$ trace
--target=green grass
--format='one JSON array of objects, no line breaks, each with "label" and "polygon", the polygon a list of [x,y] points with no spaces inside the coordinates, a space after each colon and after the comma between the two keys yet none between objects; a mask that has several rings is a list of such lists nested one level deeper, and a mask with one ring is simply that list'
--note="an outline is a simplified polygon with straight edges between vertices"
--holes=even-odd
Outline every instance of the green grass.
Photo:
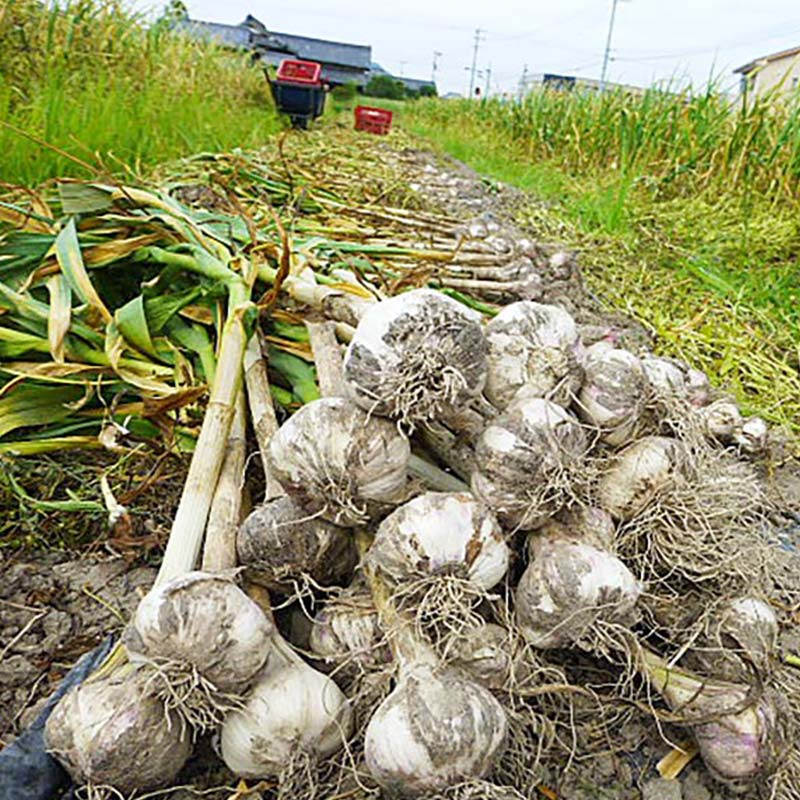
[{"label": "green grass", "polygon": [[484,174],[530,192],[537,200],[520,211],[520,218],[542,237],[580,249],[583,268],[591,288],[611,305],[635,315],[659,337],[659,350],[685,358],[710,372],[717,384],[731,389],[747,411],[763,415],[800,433],[800,272],[797,265],[800,224],[799,174],[800,128],[796,107],[768,99],[733,108],[714,93],[694,99],[653,92],[639,98],[618,94],[598,95],[535,93],[522,104],[421,101],[400,108],[401,125]]},{"label": "green grass", "polygon": [[1,181],[32,186],[50,178],[68,176],[89,177],[93,170],[115,174],[140,171],[160,162],[201,151],[257,147],[281,127],[262,72],[249,64],[246,57],[173,34],[163,22],[148,26],[115,2],[104,0],[76,0],[46,9],[34,0],[9,0],[0,6],[0,119]]}]

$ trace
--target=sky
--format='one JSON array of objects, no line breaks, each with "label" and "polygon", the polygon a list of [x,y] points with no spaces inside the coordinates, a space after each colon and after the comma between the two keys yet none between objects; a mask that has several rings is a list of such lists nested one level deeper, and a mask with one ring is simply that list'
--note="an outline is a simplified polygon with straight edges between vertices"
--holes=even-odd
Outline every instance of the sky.
[{"label": "sky", "polygon": [[[191,18],[236,24],[251,12],[271,30],[371,45],[374,60],[394,74],[418,78],[431,78],[434,53],[439,52],[436,78],[440,93],[468,91],[476,28],[481,30],[477,59],[477,81],[484,88],[488,79],[491,93],[517,91],[522,75],[550,73],[600,78],[613,0],[402,0],[283,0],[277,3],[260,0],[186,0]],[[723,89],[735,88],[739,80],[731,71],[752,59],[800,44],[800,4],[795,0],[667,0],[618,0],[607,80],[644,86],[660,80],[703,85],[713,76],[719,79]],[[153,12],[153,0],[132,0],[139,10]]]}]

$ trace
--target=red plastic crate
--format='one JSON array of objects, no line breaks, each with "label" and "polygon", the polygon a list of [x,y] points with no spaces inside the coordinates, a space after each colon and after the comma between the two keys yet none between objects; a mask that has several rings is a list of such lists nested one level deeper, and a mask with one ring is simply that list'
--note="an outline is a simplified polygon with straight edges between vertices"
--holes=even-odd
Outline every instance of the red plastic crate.
[{"label": "red plastic crate", "polygon": [[320,80],[321,65],[316,62],[297,60],[284,59],[280,63],[275,80],[307,85],[318,85]]},{"label": "red plastic crate", "polygon": [[388,134],[391,128],[393,112],[382,108],[363,106],[358,106],[355,110],[355,129],[382,135]]}]

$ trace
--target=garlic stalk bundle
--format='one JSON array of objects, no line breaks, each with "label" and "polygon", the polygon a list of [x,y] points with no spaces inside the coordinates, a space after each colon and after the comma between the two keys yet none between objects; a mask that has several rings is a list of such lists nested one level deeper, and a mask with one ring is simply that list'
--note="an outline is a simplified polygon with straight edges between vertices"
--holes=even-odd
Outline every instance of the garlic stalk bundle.
[{"label": "garlic stalk bundle", "polygon": [[602,440],[613,446],[620,446],[634,438],[641,424],[641,418],[645,403],[648,383],[640,360],[632,353],[623,349],[617,349],[605,342],[599,342],[587,349],[584,363],[585,378],[576,403],[578,412],[582,419],[600,429]]},{"label": "garlic stalk bundle", "polygon": [[716,779],[733,784],[732,789],[744,792],[755,780],[772,772],[778,764],[786,744],[783,740],[783,711],[781,699],[769,690],[760,692],[747,685],[705,679],[671,666],[653,653],[642,651],[643,669],[651,684],[673,711],[682,715],[692,730],[705,765]]},{"label": "garlic stalk bundle", "polygon": [[152,674],[149,669],[128,664],[104,677],[91,678],[72,689],[60,699],[50,715],[45,726],[45,741],[48,751],[57,758],[76,784],[113,787],[121,795],[128,796],[131,792],[152,790],[171,784],[191,754],[192,746],[189,731],[175,718],[170,717],[163,704],[151,691]]},{"label": "garlic stalk bundle", "polygon": [[488,373],[485,393],[488,399],[500,409],[506,408],[515,397],[544,397],[563,406],[569,405],[582,382],[583,372],[577,360],[581,345],[575,321],[567,312],[557,306],[531,302],[517,302],[505,307],[486,327],[486,338],[488,345]]},{"label": "garlic stalk bundle", "polygon": [[313,401],[305,405],[286,421],[272,438],[269,451],[270,468],[285,490],[311,515],[317,514],[330,522],[344,526],[361,524],[383,513],[404,499],[410,452],[408,440],[390,422],[370,416],[347,399],[330,397]]},{"label": "garlic stalk bundle", "polygon": [[562,507],[570,490],[571,477],[579,472],[588,448],[588,437],[579,422],[560,406],[547,400],[536,398],[523,398],[512,403],[503,414],[488,425],[478,440],[476,447],[476,470],[473,474],[471,484],[473,492],[507,525],[529,530],[538,526]]},{"label": "garlic stalk bundle", "polygon": [[381,302],[364,315],[346,352],[344,365],[345,379],[356,403],[368,411],[396,419],[409,429],[422,422],[440,419],[479,396],[486,382],[486,343],[478,314],[447,296],[429,289],[416,289]]},{"label": "garlic stalk bundle", "polygon": [[305,663],[277,633],[269,661],[248,694],[244,708],[227,714],[221,729],[221,752],[225,765],[240,778],[257,778],[279,775],[298,762],[298,758],[320,759],[331,755],[341,748],[352,732],[353,718],[350,703],[332,679]]},{"label": "garlic stalk bundle", "polygon": [[395,689],[376,709],[366,729],[365,742],[365,759],[368,770],[376,781],[390,796],[411,797],[438,792],[467,780],[482,778],[489,772],[504,750],[508,722],[502,706],[486,688],[465,678],[458,670],[443,666],[422,643],[409,639],[399,650],[400,671]]},{"label": "garlic stalk bundle", "polygon": [[652,502],[680,469],[682,446],[678,440],[659,436],[647,436],[629,445],[616,456],[601,478],[598,487],[598,498],[601,506],[616,519],[625,520],[632,518]]},{"label": "garlic stalk bundle", "polygon": [[478,589],[489,590],[500,581],[508,569],[510,553],[499,524],[488,508],[474,499],[470,493],[446,493],[428,492],[413,499],[397,509],[381,522],[367,557],[368,563],[398,584],[417,576],[433,576],[444,573],[454,574],[467,580]]},{"label": "garlic stalk bundle", "polygon": [[230,576],[193,571],[154,587],[143,599],[137,608],[132,627],[126,634],[126,646],[132,659],[150,661],[196,672],[221,692],[238,692],[246,687],[266,662],[270,650],[274,625],[257,604],[238,588]]},{"label": "garlic stalk bundle", "polygon": [[598,623],[611,623],[629,626],[637,621],[636,605],[642,590],[640,584],[622,561],[607,552],[548,528],[544,533],[532,533],[529,545],[532,560],[524,573],[516,590],[515,605],[517,620],[522,633],[534,647],[545,649],[569,646],[576,643],[592,646],[598,633]]},{"label": "garlic stalk bundle", "polygon": [[357,561],[357,555],[351,532],[309,514],[286,495],[268,501],[252,511],[240,526],[237,536],[238,563],[249,568],[248,572],[258,583],[278,592],[291,591],[293,582],[306,575],[319,584],[326,586],[337,583],[350,575]]}]

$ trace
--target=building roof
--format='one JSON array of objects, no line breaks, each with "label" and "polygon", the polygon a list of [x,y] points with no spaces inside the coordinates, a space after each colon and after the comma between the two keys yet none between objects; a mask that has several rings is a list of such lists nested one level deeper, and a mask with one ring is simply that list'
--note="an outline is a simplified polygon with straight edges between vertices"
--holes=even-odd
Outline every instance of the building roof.
[{"label": "building roof", "polygon": [[754,60],[734,70],[734,73],[739,73],[746,75],[755,69],[771,62],[793,57],[800,56],[800,46],[774,53]]},{"label": "building roof", "polygon": [[211,40],[226,46],[240,48],[249,48],[251,44],[251,33],[248,28],[242,26],[192,20],[187,18],[177,20],[174,24],[174,29],[188,34],[194,38]]},{"label": "building roof", "polygon": [[318,39],[273,31],[272,35],[286,44],[300,59],[309,60],[355,68],[366,71],[370,69],[371,61],[371,47],[367,45],[361,45]]},{"label": "building roof", "polygon": [[417,79],[413,78],[399,77],[397,80],[401,81],[408,90],[415,91],[419,91],[421,88],[426,87],[436,88],[435,84],[433,81],[425,79]]}]

